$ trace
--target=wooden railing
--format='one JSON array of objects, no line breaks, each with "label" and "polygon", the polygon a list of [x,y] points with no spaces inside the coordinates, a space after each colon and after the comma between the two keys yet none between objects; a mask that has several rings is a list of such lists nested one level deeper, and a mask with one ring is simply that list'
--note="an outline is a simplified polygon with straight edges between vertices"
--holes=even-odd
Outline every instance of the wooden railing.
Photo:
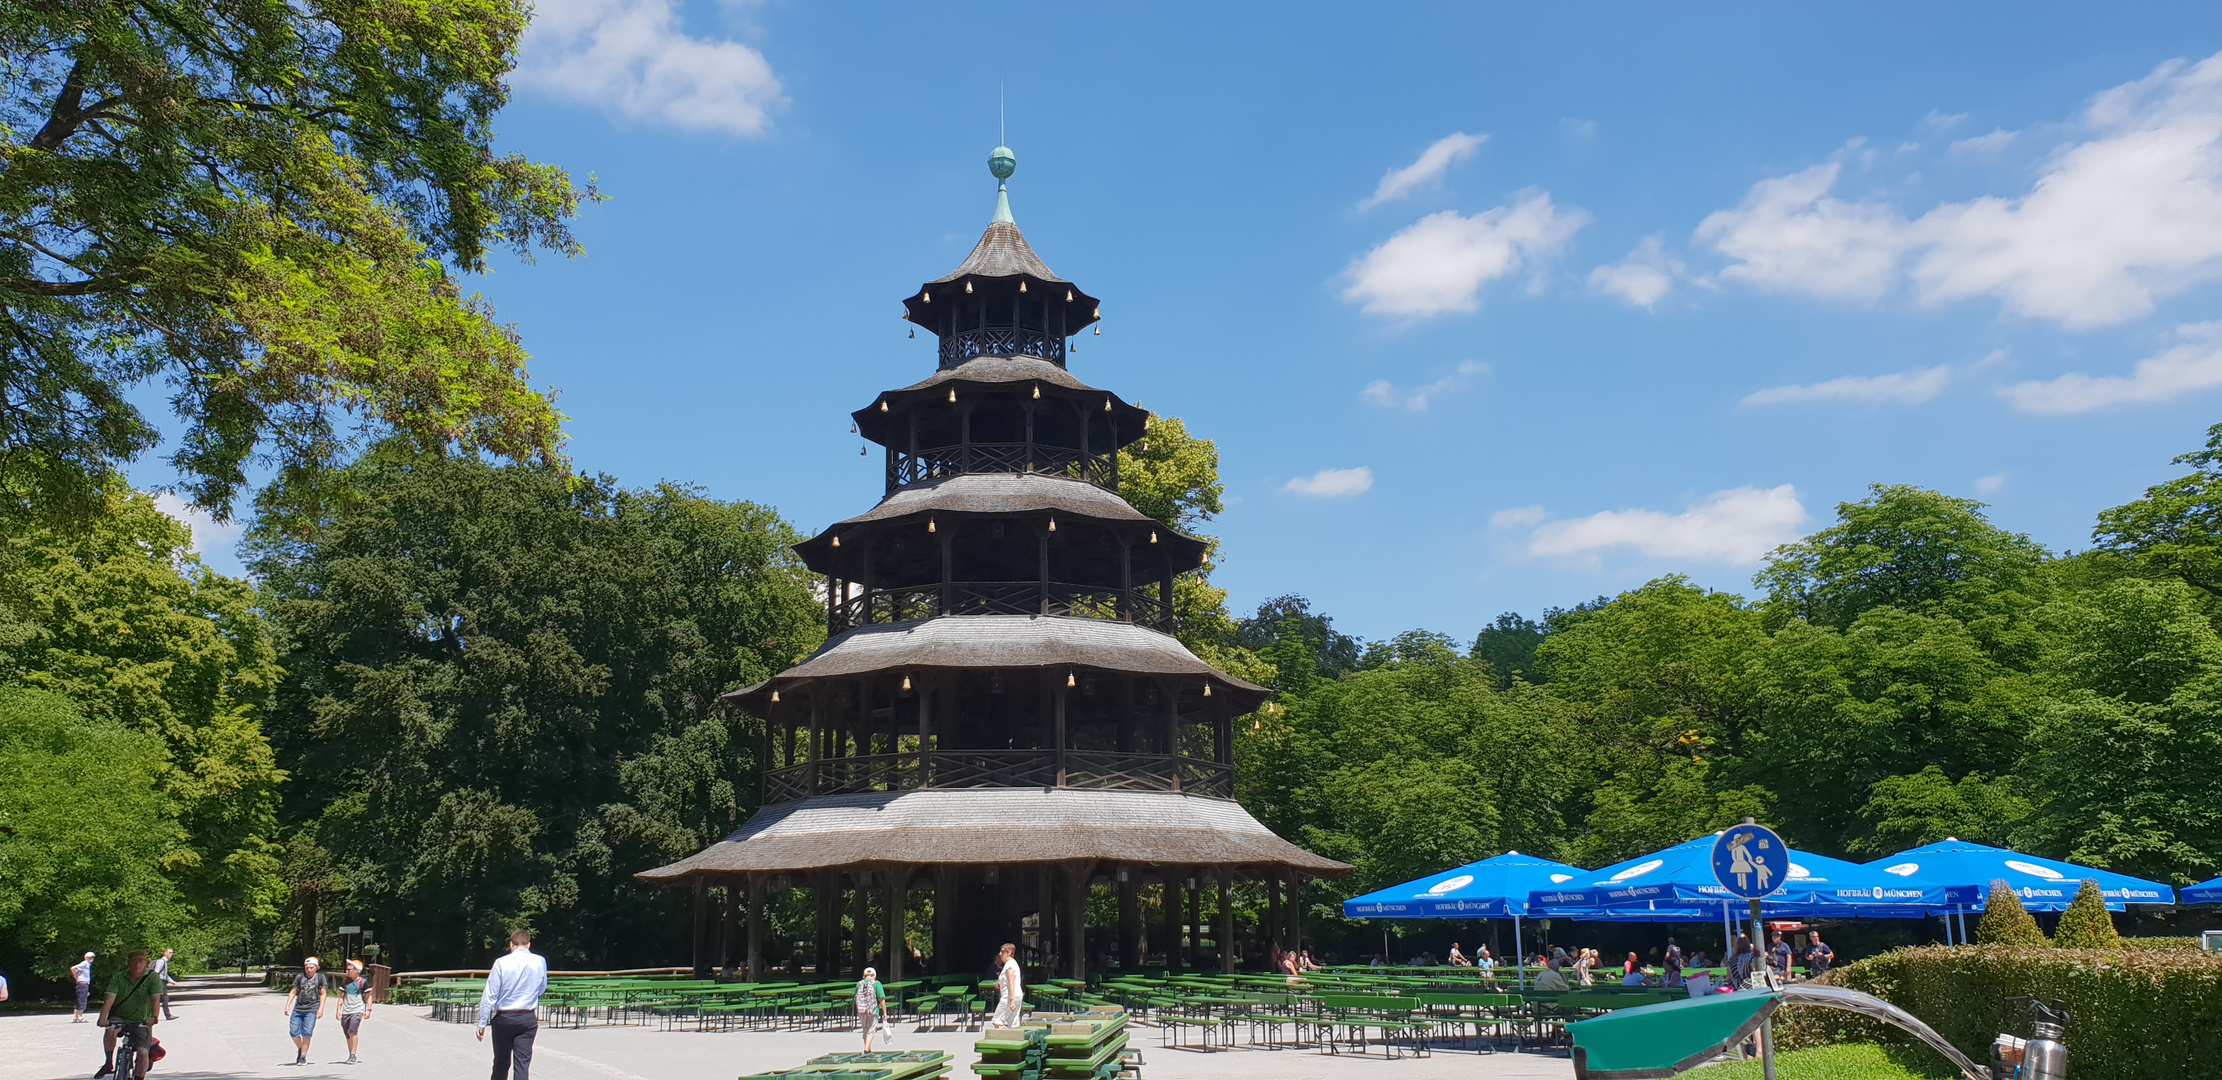
[{"label": "wooden railing", "polygon": [[764,803],[790,802],[816,795],[879,793],[935,788],[1059,788],[1170,791],[1224,799],[1233,797],[1231,765],[1187,756],[1068,750],[1061,757],[1056,750],[952,750],[828,758],[766,771]]},{"label": "wooden railing", "polygon": [[1173,628],[1166,605],[1144,588],[1123,590],[1066,582],[950,582],[868,590],[834,605],[829,630],[836,634],[864,624],[922,620],[947,615],[1068,615],[1137,623],[1172,633]]},{"label": "wooden railing", "polygon": [[1063,337],[1050,335],[1041,330],[1012,326],[992,326],[956,331],[941,336],[938,348],[940,367],[947,368],[979,356],[1029,356],[1048,360],[1061,366],[1065,363],[1066,342]]},{"label": "wooden railing", "polygon": [[998,473],[1029,473],[1078,479],[1115,491],[1117,487],[1116,453],[1084,453],[1076,449],[1035,443],[973,443],[908,451],[897,450],[888,457],[886,489],[890,494],[902,487],[967,474]]}]

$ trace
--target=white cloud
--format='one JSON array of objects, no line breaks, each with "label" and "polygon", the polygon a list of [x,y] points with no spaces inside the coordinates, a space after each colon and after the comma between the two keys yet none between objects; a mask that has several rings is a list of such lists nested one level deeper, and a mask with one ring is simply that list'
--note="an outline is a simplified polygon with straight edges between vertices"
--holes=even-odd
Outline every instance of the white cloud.
[{"label": "white cloud", "polygon": [[2072,372],[2047,381],[2027,381],[2002,388],[2001,393],[2020,411],[2039,414],[2078,414],[2114,405],[2158,402],[2222,385],[2222,321],[2182,325],[2176,333],[2187,340],[2159,354],[2139,361],[2128,376],[2096,376]]},{"label": "white cloud", "polygon": [[[2078,121],[2086,137],[2054,151],[2029,192],[2010,198],[1991,196],[1940,205],[1912,221],[1886,202],[1847,202],[1829,196],[1840,172],[1834,163],[1756,184],[1740,206],[1708,216],[1696,235],[1734,261],[1721,275],[1762,288],[1873,300],[1903,282],[1923,303],[1943,304],[1979,298],[1992,298],[2013,314],[2079,328],[2117,324],[2149,314],[2159,300],[2222,274],[2222,53],[2194,65],[2169,62],[2144,79],[2098,94]],[[1978,145],[2004,132],[1963,142]]]},{"label": "white cloud", "polygon": [[1353,262],[1344,274],[1350,283],[1343,293],[1345,299],[1362,303],[1364,312],[1375,315],[1424,317],[1478,308],[1478,291],[1484,284],[1518,271],[1522,266],[1554,257],[1574,234],[1592,219],[1579,208],[1560,213],[1546,192],[1524,193],[1517,202],[1470,217],[1448,210],[1425,216]]},{"label": "white cloud", "polygon": [[1695,238],[1737,261],[1719,275],[1766,289],[1868,299],[1880,297],[1892,285],[1900,258],[1909,245],[1904,218],[1894,209],[1880,204],[1852,204],[1828,196],[1841,170],[1841,164],[1831,163],[1755,184],[1739,207],[1710,214],[1696,230]]},{"label": "white cloud", "polygon": [[237,519],[228,523],[219,523],[206,511],[192,505],[178,495],[165,491],[151,493],[156,506],[161,512],[188,527],[192,535],[190,550],[196,554],[206,554],[211,547],[229,549],[243,534],[245,523]]},{"label": "white cloud", "polygon": [[756,135],[768,127],[771,110],[785,103],[779,81],[761,52],[737,41],[691,37],[683,32],[673,0],[540,0],[521,48],[516,84],[561,99],[602,106],[627,118],[655,120],[685,129]]},{"label": "white cloud", "polygon": [[1785,385],[1757,391],[1742,398],[1739,404],[1751,406],[1828,401],[1922,403],[1935,398],[1949,382],[1950,370],[1948,364],[1936,367],[1876,376],[1846,376],[1807,385]]},{"label": "white cloud", "polygon": [[1632,305],[1650,309],[1673,288],[1675,280],[1683,276],[1687,269],[1681,261],[1664,252],[1661,236],[1651,236],[1644,239],[1620,262],[1597,267],[1589,274],[1588,283],[1592,289],[1618,297]]},{"label": "white cloud", "polygon": [[1372,405],[1388,408],[1400,408],[1410,411],[1425,411],[1432,399],[1462,387],[1474,377],[1489,372],[1488,365],[1473,361],[1464,361],[1458,366],[1453,373],[1410,391],[1400,391],[1388,379],[1374,380],[1361,391],[1361,399]]},{"label": "white cloud", "polygon": [[1520,528],[1524,527],[1531,528],[1549,520],[1548,510],[1539,505],[1533,505],[1522,507],[1510,508],[1493,514],[1490,520],[1491,527],[1498,529]]},{"label": "white cloud", "polygon": [[1950,130],[1966,120],[1969,113],[1945,114],[1938,110],[1932,109],[1930,113],[1920,122],[1920,126],[1926,129],[1938,131]]},{"label": "white cloud", "polygon": [[[1527,550],[1539,556],[1593,555],[1609,548],[1628,547],[1655,558],[1699,559],[1737,564],[1754,564],[1779,545],[1798,538],[1809,518],[1792,485],[1768,489],[1745,487],[1717,492],[1679,514],[1639,509],[1600,512],[1584,518],[1536,523]],[[1497,514],[1498,519],[1528,510]],[[1509,519],[1515,524],[1525,524],[1525,520]]]},{"label": "white cloud", "polygon": [[1391,169],[1384,175],[1373,194],[1358,203],[1358,210],[1364,211],[1386,202],[1403,198],[1423,186],[1439,182],[1450,166],[1472,156],[1489,137],[1485,134],[1454,133],[1439,140],[1428,147],[1413,164],[1400,169]]},{"label": "white cloud", "polygon": [[1317,497],[1333,497],[1352,496],[1365,493],[1372,487],[1374,478],[1370,467],[1361,466],[1347,469],[1325,468],[1311,476],[1291,479],[1285,484],[1283,490],[1302,495]]},{"label": "white cloud", "polygon": [[1987,494],[1994,492],[2003,486],[2007,475],[2002,472],[1979,477],[1974,481],[1973,486],[1978,493]]},{"label": "white cloud", "polygon": [[1955,141],[1950,144],[1949,149],[1952,153],[1964,156],[1986,155],[2004,150],[2018,138],[2019,132],[1998,129],[1988,134]]}]

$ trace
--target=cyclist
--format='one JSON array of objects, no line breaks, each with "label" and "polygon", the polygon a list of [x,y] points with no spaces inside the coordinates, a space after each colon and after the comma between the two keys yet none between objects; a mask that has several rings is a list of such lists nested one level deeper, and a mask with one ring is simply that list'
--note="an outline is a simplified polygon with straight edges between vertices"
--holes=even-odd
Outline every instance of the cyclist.
[{"label": "cyclist", "polygon": [[119,1033],[129,1032],[136,1060],[133,1077],[143,1080],[152,1063],[152,1028],[160,1019],[154,1004],[160,990],[145,950],[134,950],[128,954],[126,969],[111,977],[97,1021],[104,1027],[104,1061],[95,1075],[96,1079],[116,1072],[114,1059]]}]

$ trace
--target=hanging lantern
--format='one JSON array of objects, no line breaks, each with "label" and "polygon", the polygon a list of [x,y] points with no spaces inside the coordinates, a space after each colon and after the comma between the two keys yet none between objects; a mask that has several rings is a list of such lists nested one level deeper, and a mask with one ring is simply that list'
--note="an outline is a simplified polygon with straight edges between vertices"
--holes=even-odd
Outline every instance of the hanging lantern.
[{"label": "hanging lantern", "polygon": [[866,447],[860,445],[860,456],[868,456],[868,451]]},{"label": "hanging lantern", "polygon": [[1071,302],[1075,299],[1073,290],[1068,289],[1066,297],[1066,302]]},{"label": "hanging lantern", "polygon": [[1147,453],[1149,449],[1149,444],[1146,438],[1140,441],[1140,451],[1143,453]]},{"label": "hanging lantern", "polygon": [[770,696],[770,702],[773,704],[779,704],[781,699],[778,690],[773,690]]},{"label": "hanging lantern", "polygon": [[1019,292],[1023,294],[1028,291],[1026,281],[1022,279],[1019,284]]},{"label": "hanging lantern", "polygon": [[973,287],[969,278],[966,282],[966,292],[968,295],[973,293]]},{"label": "hanging lantern", "polygon": [[1158,543],[1158,535],[1154,528],[1149,535],[1149,543],[1154,544]]},{"label": "hanging lantern", "polygon": [[859,433],[859,426],[854,422],[852,422],[851,429],[851,433],[854,434]]},{"label": "hanging lantern", "polygon": [[1104,402],[1104,411],[1109,412],[1113,411],[1113,404],[1111,398],[1107,397]]},{"label": "hanging lantern", "polygon": [[883,414],[889,412],[889,403],[884,399],[879,402],[879,409]]},{"label": "hanging lantern", "polygon": [[953,404],[956,403],[957,397],[954,387],[951,387],[948,392],[948,401]]},{"label": "hanging lantern", "polygon": [[908,337],[911,339],[915,339],[915,328],[912,328],[909,332]]},{"label": "hanging lantern", "polygon": [[1100,325],[1094,327],[1093,332],[1094,336],[1101,336],[1101,329]]},{"label": "hanging lantern", "polygon": [[931,298],[930,291],[922,291],[921,296],[921,300],[925,303],[931,303]]},{"label": "hanging lantern", "polygon": [[1206,681],[1203,687],[1203,697],[1209,699],[1212,695],[1212,686],[1210,682]]},{"label": "hanging lantern", "polygon": [[1068,677],[1066,685],[1068,689],[1076,686],[1077,682],[1074,674],[1068,671]]},{"label": "hanging lantern", "polygon": [[935,520],[930,517],[928,524],[928,533],[934,533],[937,531]]},{"label": "hanging lantern", "polygon": [[900,690],[905,693],[912,691],[912,682],[909,674],[905,673],[902,679]]},{"label": "hanging lantern", "polygon": [[1037,384],[1033,387],[1032,394],[1033,399],[1038,400],[1041,398],[1040,386]]},{"label": "hanging lantern", "polygon": [[1050,517],[1048,525],[1048,532],[1053,533],[1057,532],[1057,526],[1054,517]]},{"label": "hanging lantern", "polygon": [[1093,317],[1100,319],[1100,304],[1095,307],[1093,313]]},{"label": "hanging lantern", "polygon": [[838,548],[841,546],[839,535],[832,536],[831,547]]}]

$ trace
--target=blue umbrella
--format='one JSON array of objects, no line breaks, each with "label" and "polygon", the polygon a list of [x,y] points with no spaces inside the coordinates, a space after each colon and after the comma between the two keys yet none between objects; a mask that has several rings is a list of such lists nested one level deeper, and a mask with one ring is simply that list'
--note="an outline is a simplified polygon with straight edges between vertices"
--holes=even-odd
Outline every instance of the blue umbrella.
[{"label": "blue umbrella", "polygon": [[[1714,878],[1710,858],[1716,835],[1712,833],[1657,852],[1600,869],[1561,888],[1534,892],[1529,899],[1530,913],[1636,921],[1709,921],[1721,905],[1741,903]],[[1782,916],[1917,917],[1943,913],[1952,902],[1965,902],[1973,893],[1964,889],[1957,894],[1948,884],[1904,881],[1855,863],[1793,850],[1788,850],[1776,893],[1763,901],[1763,912]]]},{"label": "blue umbrella", "polygon": [[2185,888],[2179,891],[2179,902],[2186,904],[2222,903],[2222,877],[2217,877]]},{"label": "blue umbrella", "polygon": [[2122,911],[2127,904],[2174,904],[2176,895],[2169,886],[2117,873],[1950,838],[1872,862],[1867,866],[1910,883],[1923,882],[1975,890],[1967,904],[1968,910],[1983,911],[1990,882],[2002,879],[2017,893],[2026,909],[2037,911],[2062,911],[2072,902],[2083,880],[2096,880],[2109,910]]},{"label": "blue umbrella", "polygon": [[1524,950],[1519,936],[1530,893],[1575,880],[1589,872],[1573,866],[1512,851],[1434,875],[1380,890],[1343,902],[1345,917],[1468,918],[1508,917],[1514,919],[1516,958],[1524,987]]}]

